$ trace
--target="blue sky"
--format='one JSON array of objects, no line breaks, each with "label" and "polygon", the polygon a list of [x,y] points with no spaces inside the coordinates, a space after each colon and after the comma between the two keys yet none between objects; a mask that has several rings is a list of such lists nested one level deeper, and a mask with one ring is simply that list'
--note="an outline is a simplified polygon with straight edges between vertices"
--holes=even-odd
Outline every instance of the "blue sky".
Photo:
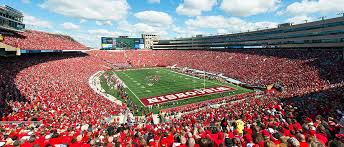
[{"label": "blue sky", "polygon": [[90,47],[100,47],[100,36],[114,36],[127,35],[133,37],[139,37],[141,33],[158,34],[164,39],[179,37],[190,37],[199,34],[210,35],[232,33],[275,27],[279,23],[291,22],[296,24],[305,22],[305,20],[312,21],[319,20],[320,15],[329,18],[337,17],[337,14],[344,11],[344,0],[1,0],[0,5],[8,5],[21,11],[25,14],[24,21],[29,29],[40,30],[55,33],[67,34]]}]

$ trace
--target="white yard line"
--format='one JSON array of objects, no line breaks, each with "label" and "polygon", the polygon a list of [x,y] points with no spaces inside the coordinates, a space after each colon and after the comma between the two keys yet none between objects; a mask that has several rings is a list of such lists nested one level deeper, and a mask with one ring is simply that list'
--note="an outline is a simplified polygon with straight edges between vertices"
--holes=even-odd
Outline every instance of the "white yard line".
[{"label": "white yard line", "polygon": [[[198,77],[193,76],[182,73],[177,72],[172,70],[168,70],[170,71],[174,73],[175,73],[189,77],[200,80],[204,80]],[[214,84],[219,85],[221,84],[211,81],[212,80],[207,80],[207,82],[213,83]]]},{"label": "white yard line", "polygon": [[117,69],[113,71],[129,71],[136,70],[149,69],[157,69],[166,68],[164,67],[150,67],[152,68],[146,67],[148,68],[138,68],[124,69]]},{"label": "white yard line", "polygon": [[[126,86],[126,87],[137,99],[143,106],[145,106],[141,101],[139,97],[128,87],[130,86]],[[116,73],[114,72],[112,73],[116,75]],[[127,75],[127,74],[123,72],[123,74]],[[121,82],[126,83],[124,81]],[[119,79],[121,80],[120,77]],[[117,75],[117,77],[118,77],[118,76]]]},{"label": "white yard line", "polygon": [[[182,73],[176,72],[172,70],[165,68],[145,68],[148,69],[156,69],[162,71],[162,70],[166,70],[170,72],[178,74],[184,76],[190,77],[194,79],[200,80],[204,80],[198,77],[192,76]],[[127,86],[126,87],[132,94],[133,92],[133,94],[143,106],[145,106],[141,101],[139,97]],[[221,84],[208,80],[206,81],[212,83],[218,85],[219,85]],[[122,73],[127,76],[129,76],[124,72]],[[116,76],[116,74],[113,70],[113,74],[115,74]],[[123,85],[126,85],[125,82],[121,81],[125,84]],[[166,88],[170,90],[172,89],[168,88]],[[121,80],[120,77],[119,79]],[[136,70],[138,70],[137,68]]]}]

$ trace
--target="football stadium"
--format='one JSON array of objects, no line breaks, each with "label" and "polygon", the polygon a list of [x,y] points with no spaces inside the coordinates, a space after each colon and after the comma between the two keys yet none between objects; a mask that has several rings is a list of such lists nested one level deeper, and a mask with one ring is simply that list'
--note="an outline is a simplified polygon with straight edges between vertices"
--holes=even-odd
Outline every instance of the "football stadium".
[{"label": "football stadium", "polygon": [[[209,79],[205,79],[205,75],[202,77],[193,76],[181,73],[165,68],[150,68],[144,69],[139,69],[119,71],[109,71],[102,76],[102,85],[108,94],[112,94],[116,97],[123,95],[130,97],[132,101],[141,107],[154,106],[158,105],[159,109],[174,107],[186,104],[209,100],[221,97],[230,96],[250,92],[250,90],[232,84]],[[112,89],[113,85],[108,85],[110,80],[115,80],[118,88],[116,89]],[[126,94],[121,93],[117,89],[122,89]],[[153,111],[157,113],[159,111]]]},{"label": "football stadium", "polygon": [[[0,4],[0,146],[9,147],[102,147],[246,147],[344,147],[344,15],[341,11],[343,7],[340,0],[321,1],[293,0],[289,2],[274,0],[237,1],[233,0],[186,0],[169,2],[156,0],[139,1],[123,0],[76,1],[71,2],[51,0],[35,1],[18,0],[14,1],[6,0]],[[274,6],[264,9],[259,7],[268,5],[268,1]],[[294,19],[278,20],[283,17],[287,18],[296,14]],[[212,34],[207,31],[216,30],[223,33]],[[298,15],[302,9],[307,16]],[[184,27],[178,23],[185,20]],[[232,16],[221,15],[226,12]],[[339,15],[331,15],[332,11]]]}]

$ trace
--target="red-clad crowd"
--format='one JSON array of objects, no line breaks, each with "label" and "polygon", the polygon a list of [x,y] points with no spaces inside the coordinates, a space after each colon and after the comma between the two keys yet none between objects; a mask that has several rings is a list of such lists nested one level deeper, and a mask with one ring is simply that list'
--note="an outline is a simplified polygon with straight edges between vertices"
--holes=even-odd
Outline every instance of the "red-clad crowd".
[{"label": "red-clad crowd", "polygon": [[44,32],[32,30],[26,30],[28,31],[21,32],[15,35],[4,35],[4,39],[3,43],[19,48],[23,50],[85,50],[88,48],[87,47],[74,40],[74,39],[68,36],[56,34],[52,34]]},{"label": "red-clad crowd", "polygon": [[[157,66],[176,65],[179,67],[192,67],[190,68],[216,73],[222,73],[227,76],[249,84],[258,85],[264,85],[276,83],[283,83],[286,92],[281,96],[286,97],[291,97],[313,92],[325,90],[329,88],[334,84],[344,85],[344,74],[339,74],[344,72],[344,61],[342,59],[343,54],[342,50],[256,50],[224,51],[180,50],[164,50],[162,51],[156,51],[152,52],[148,51],[134,51],[126,52],[125,56],[131,60],[132,64],[138,67],[148,66]],[[116,53],[111,53],[105,57],[111,56],[114,57]]]},{"label": "red-clad crowd", "polygon": [[[54,146],[58,145],[79,146],[149,146],[156,147],[171,146],[176,147],[191,146],[240,147],[285,146],[302,147],[325,146],[338,147],[343,146],[344,132],[343,100],[344,94],[343,81],[344,61],[340,60],[342,53],[336,50],[316,50],[312,51],[294,50],[254,50],[232,51],[185,51],[168,50],[164,51],[123,51],[119,52],[97,51],[92,51],[85,53],[62,53],[27,55],[16,57],[0,58],[0,94],[1,117],[0,130],[0,146]],[[268,84],[279,82],[285,86],[285,91],[273,95],[261,93],[247,94],[213,100],[166,110],[159,114],[160,124],[147,123],[120,124],[116,121],[109,121],[111,117],[125,110],[125,106],[119,106],[94,92],[88,84],[89,77],[98,71],[107,69],[117,63],[129,63],[134,67],[172,66],[187,67],[217,73],[222,73],[227,76],[251,84]],[[38,121],[34,123],[9,122],[11,121]]]}]

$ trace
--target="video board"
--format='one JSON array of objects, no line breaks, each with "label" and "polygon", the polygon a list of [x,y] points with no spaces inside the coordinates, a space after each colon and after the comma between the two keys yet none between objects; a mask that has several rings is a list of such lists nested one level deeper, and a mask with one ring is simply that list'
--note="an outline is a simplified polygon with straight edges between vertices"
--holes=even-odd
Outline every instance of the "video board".
[{"label": "video board", "polygon": [[104,50],[109,50],[120,49],[118,50],[125,49],[143,49],[144,47],[144,40],[141,38],[129,38],[121,37],[117,38],[109,37],[101,37],[101,49]]},{"label": "video board", "polygon": [[109,37],[101,37],[101,48],[105,50],[109,50],[114,49],[115,45],[116,47],[115,43],[117,43],[113,40],[115,40],[115,38]]},{"label": "video board", "polygon": [[143,49],[144,45],[143,43],[143,39],[141,38],[117,38],[115,39],[116,45],[115,49]]}]

